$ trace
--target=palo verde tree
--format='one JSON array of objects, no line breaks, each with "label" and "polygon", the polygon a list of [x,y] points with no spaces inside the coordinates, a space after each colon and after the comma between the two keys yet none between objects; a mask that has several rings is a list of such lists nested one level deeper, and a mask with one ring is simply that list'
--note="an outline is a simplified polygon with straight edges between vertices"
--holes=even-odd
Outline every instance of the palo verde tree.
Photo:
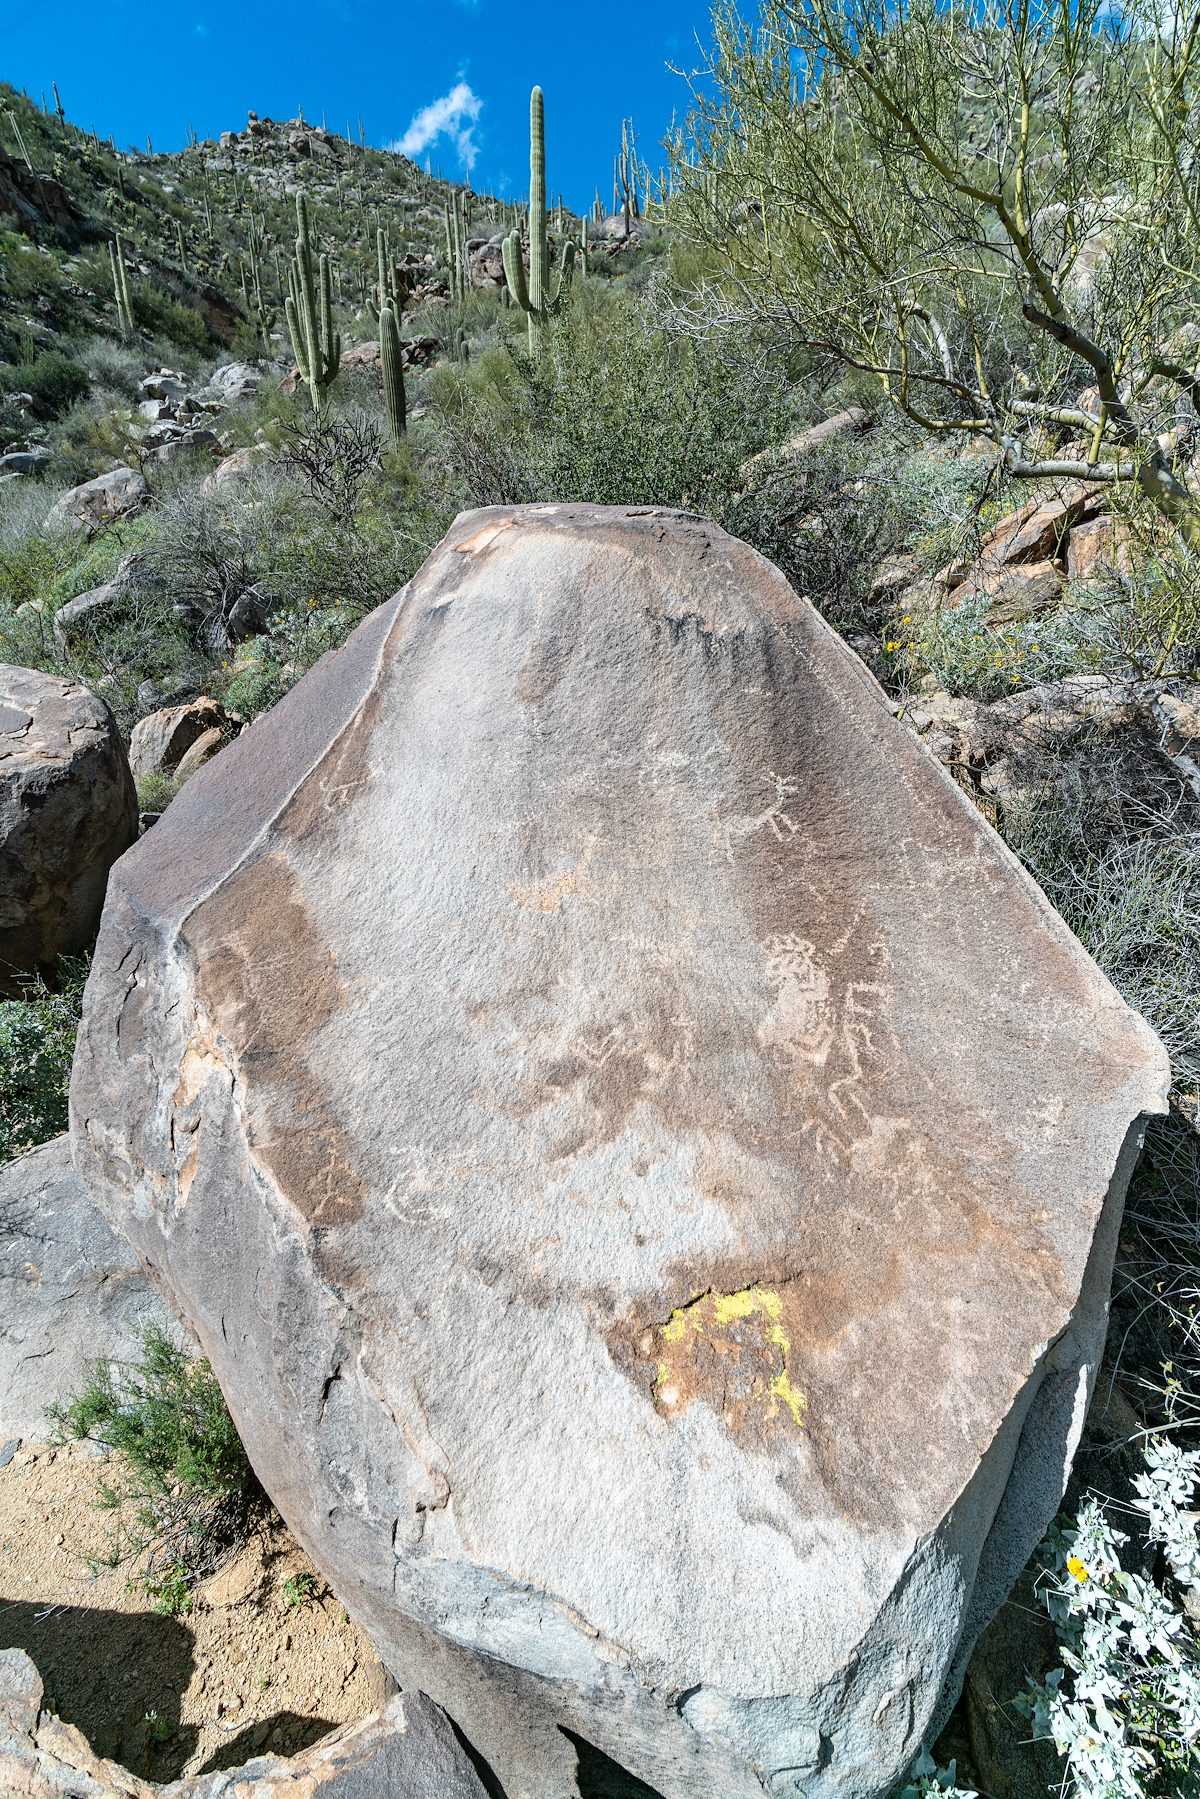
[{"label": "palo verde tree", "polygon": [[1017,477],[1078,477],[1137,490],[1173,521],[1193,554],[1200,549],[1200,498],[1188,469],[1200,418],[1200,10],[1173,11],[1174,0],[1129,0],[1124,14],[1105,0],[964,0],[774,0],[753,28],[728,9],[717,14],[714,46],[688,127],[675,142],[676,216],[717,253],[726,273],[689,297],[679,316],[697,332],[766,321],[785,339],[865,374],[924,431],[988,436]]}]

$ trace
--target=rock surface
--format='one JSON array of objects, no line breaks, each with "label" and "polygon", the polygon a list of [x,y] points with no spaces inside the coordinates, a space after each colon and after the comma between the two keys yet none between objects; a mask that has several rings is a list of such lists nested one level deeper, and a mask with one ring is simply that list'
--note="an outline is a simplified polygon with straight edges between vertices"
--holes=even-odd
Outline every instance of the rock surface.
[{"label": "rock surface", "polygon": [[129,751],[130,765],[135,775],[143,776],[154,773],[173,774],[185,756],[199,740],[214,731],[219,735],[229,728],[230,720],[220,703],[206,695],[178,706],[160,709],[139,720],[132,732]]},{"label": "rock surface", "polygon": [[137,835],[137,802],[128,760],[111,711],[85,687],[64,678],[0,663],[0,994],[16,989],[23,975],[90,944],[100,917],[110,867]]},{"label": "rock surface", "polygon": [[381,1712],[330,1733],[292,1759],[266,1754],[238,1767],[184,1778],[165,1784],[147,1781],[96,1754],[79,1731],[43,1709],[44,1689],[35,1665],[22,1650],[0,1650],[0,1792],[8,1799],[484,1799],[484,1790],[445,1716],[421,1693],[398,1695]]},{"label": "rock surface", "polygon": [[46,1409],[70,1398],[82,1388],[90,1362],[124,1355],[135,1346],[141,1328],[150,1321],[166,1326],[170,1317],[125,1240],[116,1235],[71,1168],[68,1137],[63,1136],[0,1167],[0,1442],[16,1438],[41,1440],[49,1436]]},{"label": "rock surface", "polygon": [[48,528],[67,527],[81,530],[91,536],[108,524],[136,514],[150,503],[150,490],[143,476],[128,467],[119,467],[70,490],[60,498],[50,510],[46,522]]},{"label": "rock surface", "polygon": [[1165,1106],[1166,1059],[962,793],[892,713],[858,660],[769,564],[710,524],[664,511],[538,506],[465,515],[416,578],[190,784],[117,871],[88,990],[71,1094],[76,1166],[198,1331],[265,1487],[397,1676],[446,1705],[514,1799],[561,1799],[575,1788],[575,1735],[670,1799],[882,1795],[953,1697],[970,1644],[1009,1588],[1057,1506],[1101,1346],[1114,1237],[1143,1114]]}]

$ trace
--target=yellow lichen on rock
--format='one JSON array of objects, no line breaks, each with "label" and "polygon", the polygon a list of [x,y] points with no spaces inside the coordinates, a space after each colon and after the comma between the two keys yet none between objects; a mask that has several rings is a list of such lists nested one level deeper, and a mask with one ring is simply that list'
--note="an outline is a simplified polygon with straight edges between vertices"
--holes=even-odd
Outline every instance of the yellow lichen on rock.
[{"label": "yellow lichen on rock", "polygon": [[793,1384],[787,1363],[791,1345],[782,1325],[782,1298],[777,1291],[757,1284],[725,1293],[707,1290],[673,1312],[651,1337],[651,1349],[657,1347],[659,1356],[653,1390],[656,1407],[669,1416],[682,1412],[696,1398],[705,1398],[733,1429],[744,1423],[776,1420],[784,1413],[802,1429],[807,1402],[804,1394]]}]

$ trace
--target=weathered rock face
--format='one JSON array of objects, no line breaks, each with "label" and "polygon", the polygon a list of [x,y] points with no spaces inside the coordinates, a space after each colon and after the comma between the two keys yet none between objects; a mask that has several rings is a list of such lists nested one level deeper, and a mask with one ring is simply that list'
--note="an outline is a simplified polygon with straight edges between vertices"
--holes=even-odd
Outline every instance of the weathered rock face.
[{"label": "weathered rock face", "polygon": [[99,920],[110,866],[137,836],[137,800],[127,758],[111,711],[85,687],[62,678],[11,665],[0,665],[0,995],[20,985],[22,976],[90,943]]},{"label": "weathered rock face", "polygon": [[230,720],[220,703],[206,695],[181,705],[160,709],[139,720],[132,732],[129,753],[131,767],[138,776],[153,773],[173,773],[185,756],[200,739],[213,730],[219,735],[229,728]]},{"label": "weathered rock face", "polygon": [[420,1693],[396,1696],[381,1712],[332,1732],[294,1758],[263,1755],[238,1768],[187,1777],[164,1785],[139,1778],[120,1765],[96,1755],[80,1732],[43,1708],[44,1688],[33,1662],[20,1649],[0,1650],[0,1791],[9,1799],[484,1799],[484,1790],[447,1719]]},{"label": "weathered rock face", "polygon": [[128,467],[119,467],[64,493],[49,511],[46,522],[48,528],[68,528],[80,530],[90,537],[105,526],[136,514],[150,504],[150,490],[143,476]]},{"label": "weathered rock face", "polygon": [[412,583],[191,783],[116,873],[89,988],[71,1095],[79,1172],[195,1323],[267,1490],[399,1677],[446,1705],[516,1799],[560,1799],[574,1789],[575,1733],[671,1799],[883,1794],[917,1747],[944,1686],[1056,1509],[1100,1346],[1114,1237],[1140,1116],[1165,1104],[1166,1060],[968,801],[900,723],[858,661],[770,565],[708,523],[665,512],[546,506],[466,515]]},{"label": "weathered rock face", "polygon": [[115,1233],[71,1168],[68,1138],[63,1136],[0,1167],[0,1443],[15,1437],[38,1440],[50,1435],[46,1409],[69,1400],[82,1388],[91,1362],[129,1355],[146,1323],[169,1324],[169,1315],[126,1241]]}]

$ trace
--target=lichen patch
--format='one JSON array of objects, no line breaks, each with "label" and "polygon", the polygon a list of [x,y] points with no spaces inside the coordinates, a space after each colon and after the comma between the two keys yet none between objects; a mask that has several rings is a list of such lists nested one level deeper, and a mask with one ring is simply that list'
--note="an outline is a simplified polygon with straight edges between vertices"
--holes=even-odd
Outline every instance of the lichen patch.
[{"label": "lichen patch", "polygon": [[652,1390],[656,1410],[667,1417],[681,1414],[697,1399],[704,1399],[732,1430],[769,1424],[806,1426],[807,1398],[793,1380],[789,1365],[791,1343],[782,1323],[783,1309],[781,1294],[773,1288],[757,1284],[726,1293],[709,1290],[673,1310],[667,1321],[644,1332],[640,1344],[642,1355],[654,1358],[656,1369]]}]

